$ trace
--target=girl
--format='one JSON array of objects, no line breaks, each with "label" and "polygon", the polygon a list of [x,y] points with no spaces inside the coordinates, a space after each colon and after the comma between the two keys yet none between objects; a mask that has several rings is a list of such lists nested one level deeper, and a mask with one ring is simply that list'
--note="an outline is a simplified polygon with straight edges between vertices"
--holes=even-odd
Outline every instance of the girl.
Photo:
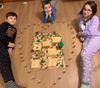
[{"label": "girl", "polygon": [[82,73],[81,78],[82,76],[81,80],[82,81],[81,83],[81,87],[79,88],[91,88],[91,79],[92,63],[92,59],[93,57],[100,48],[100,34],[98,30],[99,22],[99,20],[97,16],[95,15],[97,11],[97,6],[95,2],[96,1],[87,1],[84,5],[80,12],[80,15],[78,19],[79,31],[78,35],[80,36],[83,43],[83,45],[81,53],[81,59]]}]

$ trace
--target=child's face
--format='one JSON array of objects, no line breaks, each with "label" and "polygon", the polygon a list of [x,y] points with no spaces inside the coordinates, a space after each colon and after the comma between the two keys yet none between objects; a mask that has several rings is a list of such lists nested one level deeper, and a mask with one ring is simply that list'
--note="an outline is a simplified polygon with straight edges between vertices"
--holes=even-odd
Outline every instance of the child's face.
[{"label": "child's face", "polygon": [[48,13],[51,12],[52,8],[50,4],[46,4],[45,6],[44,4],[44,11]]},{"label": "child's face", "polygon": [[8,18],[6,18],[6,20],[9,24],[13,25],[16,24],[16,20],[17,20],[16,16],[8,16]]},{"label": "child's face", "polygon": [[86,4],[83,10],[83,14],[84,18],[88,18],[91,17],[92,13],[92,9],[91,9],[90,5]]}]

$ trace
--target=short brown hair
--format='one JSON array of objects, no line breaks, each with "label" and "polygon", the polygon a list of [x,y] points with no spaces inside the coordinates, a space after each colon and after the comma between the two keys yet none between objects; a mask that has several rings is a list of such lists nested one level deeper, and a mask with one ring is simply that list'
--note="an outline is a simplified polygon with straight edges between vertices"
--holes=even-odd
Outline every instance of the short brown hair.
[{"label": "short brown hair", "polygon": [[51,6],[50,0],[46,0],[48,1],[43,1],[42,3],[42,7],[44,10],[44,6],[47,4],[50,4]]},{"label": "short brown hair", "polygon": [[6,18],[8,18],[10,16],[15,16],[17,18],[18,17],[16,13],[14,12],[9,12],[6,14]]}]

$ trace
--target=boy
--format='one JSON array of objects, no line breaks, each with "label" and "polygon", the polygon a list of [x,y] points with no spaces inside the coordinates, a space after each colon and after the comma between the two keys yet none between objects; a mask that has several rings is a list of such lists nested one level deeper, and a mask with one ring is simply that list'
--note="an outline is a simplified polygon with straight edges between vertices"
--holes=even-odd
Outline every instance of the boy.
[{"label": "boy", "polygon": [[4,21],[0,26],[0,72],[4,80],[5,84],[5,88],[24,88],[20,86],[15,83],[15,80],[12,72],[11,65],[10,56],[12,53],[13,48],[14,50],[15,45],[16,31],[17,33],[16,27],[15,29],[14,24],[16,24],[17,16],[17,14],[13,12],[8,12],[6,15],[5,23]]},{"label": "boy", "polygon": [[[49,0],[45,1],[47,0],[42,0],[42,4],[43,10],[41,13],[41,19],[43,23],[49,23],[47,22],[53,23],[55,21],[56,11],[55,5],[56,1],[57,0]],[[51,1],[51,2],[50,3],[50,1]]]}]

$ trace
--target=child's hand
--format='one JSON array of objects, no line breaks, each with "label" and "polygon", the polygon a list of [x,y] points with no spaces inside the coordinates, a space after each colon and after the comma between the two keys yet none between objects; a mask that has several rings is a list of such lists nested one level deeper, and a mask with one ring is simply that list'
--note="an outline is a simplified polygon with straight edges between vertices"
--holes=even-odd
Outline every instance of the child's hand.
[{"label": "child's hand", "polygon": [[13,49],[12,48],[8,48],[8,52],[11,57],[12,54]]},{"label": "child's hand", "polygon": [[47,11],[45,14],[46,14],[46,18],[48,18],[49,15]]},{"label": "child's hand", "polygon": [[48,13],[51,18],[52,11],[48,11],[50,12]]},{"label": "child's hand", "polygon": [[82,36],[82,34],[83,33],[79,32],[77,34],[78,37]]},{"label": "child's hand", "polygon": [[80,37],[80,41],[83,42],[84,42],[84,38],[82,37]]},{"label": "child's hand", "polygon": [[14,48],[16,46],[14,45],[16,44],[9,42],[8,47],[10,47]]}]

